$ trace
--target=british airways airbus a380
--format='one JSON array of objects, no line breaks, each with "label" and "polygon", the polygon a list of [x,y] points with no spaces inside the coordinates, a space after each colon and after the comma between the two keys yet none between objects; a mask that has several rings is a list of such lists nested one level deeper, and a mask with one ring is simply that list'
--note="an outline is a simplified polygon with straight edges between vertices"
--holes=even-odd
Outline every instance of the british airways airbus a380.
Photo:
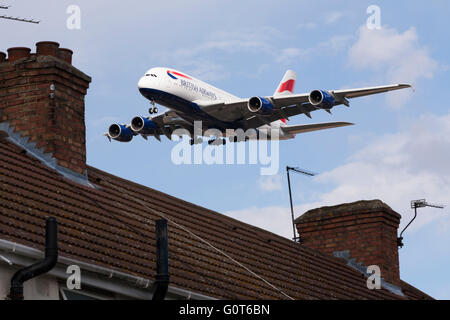
[{"label": "british airways airbus a380", "polygon": [[[348,99],[411,87],[407,84],[399,84],[384,86],[344,90],[315,90],[309,93],[297,94],[293,93],[296,78],[296,73],[290,70],[286,72],[273,96],[258,96],[242,99],[179,71],[172,69],[158,67],[150,69],[138,82],[138,87],[141,94],[151,102],[152,106],[149,110],[150,114],[157,113],[155,102],[170,109],[163,114],[153,117],[138,116],[132,119],[131,124],[112,124],[105,135],[110,139],[128,143],[136,134],[144,137],[153,136],[160,141],[160,136],[164,135],[171,139],[172,132],[177,129],[185,129],[190,135],[192,144],[202,142],[200,136],[204,136],[206,129],[216,129],[222,132],[222,137],[228,137],[231,142],[240,141],[237,136],[227,136],[227,129],[242,130],[254,129],[256,133],[265,129],[270,138],[271,130],[278,129],[276,137],[280,140],[292,139],[300,133],[345,126],[353,124],[346,122],[336,122],[289,126],[285,123],[290,117],[300,114],[304,114],[311,118],[310,112],[317,110],[324,110],[330,113],[333,107],[342,104],[349,107]],[[195,136],[194,121],[201,121],[202,125],[200,135]],[[225,139],[216,137],[208,142],[213,143],[217,141],[225,143]],[[259,139],[259,134],[252,136],[245,139]]]}]

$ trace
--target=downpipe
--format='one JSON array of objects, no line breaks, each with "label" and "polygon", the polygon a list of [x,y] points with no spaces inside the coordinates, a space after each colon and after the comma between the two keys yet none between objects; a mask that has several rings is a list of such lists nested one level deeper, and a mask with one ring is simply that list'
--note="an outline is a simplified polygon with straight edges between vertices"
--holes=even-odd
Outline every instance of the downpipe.
[{"label": "downpipe", "polygon": [[154,290],[152,300],[164,300],[165,297],[168,290],[170,279],[168,268],[168,223],[166,219],[156,220],[156,247],[157,263],[157,272],[154,284]]},{"label": "downpipe", "polygon": [[51,217],[46,220],[45,247],[45,258],[41,261],[19,270],[14,274],[11,280],[11,285],[9,299],[14,300],[23,300],[23,283],[26,281],[48,272],[56,265],[58,258],[57,233],[57,222],[55,218]]}]

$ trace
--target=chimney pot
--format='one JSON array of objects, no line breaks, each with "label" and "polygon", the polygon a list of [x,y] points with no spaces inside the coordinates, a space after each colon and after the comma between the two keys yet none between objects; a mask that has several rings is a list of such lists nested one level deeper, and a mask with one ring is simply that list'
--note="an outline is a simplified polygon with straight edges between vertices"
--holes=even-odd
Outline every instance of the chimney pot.
[{"label": "chimney pot", "polygon": [[0,51],[0,63],[5,62],[6,58],[6,53]]},{"label": "chimney pot", "polygon": [[69,49],[65,48],[59,48],[58,51],[58,57],[63,60],[69,64],[73,63],[72,62],[72,59],[73,51]]},{"label": "chimney pot", "polygon": [[18,59],[27,58],[31,55],[30,54],[31,49],[26,47],[12,47],[14,48],[10,48],[7,50],[8,54],[8,60],[11,62],[18,60]]},{"label": "chimney pot", "polygon": [[42,41],[37,43],[36,44],[36,53],[38,56],[41,55],[58,57],[58,53],[59,43],[50,41]]}]

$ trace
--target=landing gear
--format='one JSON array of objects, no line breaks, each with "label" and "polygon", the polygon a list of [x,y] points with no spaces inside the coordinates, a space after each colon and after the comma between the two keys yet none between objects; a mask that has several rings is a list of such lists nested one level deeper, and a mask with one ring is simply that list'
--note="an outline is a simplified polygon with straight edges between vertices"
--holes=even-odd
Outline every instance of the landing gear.
[{"label": "landing gear", "polygon": [[231,136],[233,137],[229,137],[229,142],[234,143],[243,142],[247,142],[249,139],[249,137],[245,136],[246,137]]},{"label": "landing gear", "polygon": [[225,145],[227,141],[225,140],[227,139],[212,139],[208,141],[208,144],[211,145]]},{"label": "landing gear", "polygon": [[203,142],[203,139],[199,137],[191,139],[190,140],[190,145],[199,144]]},{"label": "landing gear", "polygon": [[151,109],[150,107],[148,111],[150,114],[158,113],[158,109],[155,105],[155,103],[152,99],[152,101],[150,101],[151,105]]},{"label": "landing gear", "polygon": [[158,108],[157,107],[153,107],[149,109],[149,113],[151,114],[156,113],[158,113]]}]

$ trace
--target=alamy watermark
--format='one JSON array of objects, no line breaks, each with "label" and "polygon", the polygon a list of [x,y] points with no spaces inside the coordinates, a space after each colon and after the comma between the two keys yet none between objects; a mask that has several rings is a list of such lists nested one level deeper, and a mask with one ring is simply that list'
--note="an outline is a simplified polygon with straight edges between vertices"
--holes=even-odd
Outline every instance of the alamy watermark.
[{"label": "alamy watermark", "polygon": [[381,289],[381,271],[379,266],[377,265],[371,265],[367,267],[367,274],[370,274],[366,282],[367,288],[371,290],[377,289]]},{"label": "alamy watermark", "polygon": [[80,290],[81,288],[81,270],[79,266],[77,265],[71,265],[67,267],[66,272],[69,275],[66,282],[66,285],[69,290],[75,290],[73,289]]},{"label": "alamy watermark", "polygon": [[380,30],[381,28],[381,10],[379,6],[375,5],[371,5],[367,8],[366,12],[370,15],[367,20],[366,25],[369,30]]},{"label": "alamy watermark", "polygon": [[77,5],[69,5],[66,10],[66,13],[70,15],[69,16],[66,21],[66,27],[70,30],[81,29],[81,10],[79,6]]},{"label": "alamy watermark", "polygon": [[[201,164],[212,165],[240,165],[249,164],[254,165],[261,164],[260,175],[274,175],[278,173],[279,167],[279,129],[275,128],[257,129],[249,129],[245,131],[242,129],[227,129],[224,138],[221,130],[213,129],[202,130],[202,121],[195,121],[193,133],[183,129],[177,129],[172,132],[172,141],[179,141],[172,149],[171,156],[172,162],[176,165],[197,165]],[[209,137],[210,141],[207,145],[203,144],[201,137]],[[247,141],[249,143],[238,143]]]}]

